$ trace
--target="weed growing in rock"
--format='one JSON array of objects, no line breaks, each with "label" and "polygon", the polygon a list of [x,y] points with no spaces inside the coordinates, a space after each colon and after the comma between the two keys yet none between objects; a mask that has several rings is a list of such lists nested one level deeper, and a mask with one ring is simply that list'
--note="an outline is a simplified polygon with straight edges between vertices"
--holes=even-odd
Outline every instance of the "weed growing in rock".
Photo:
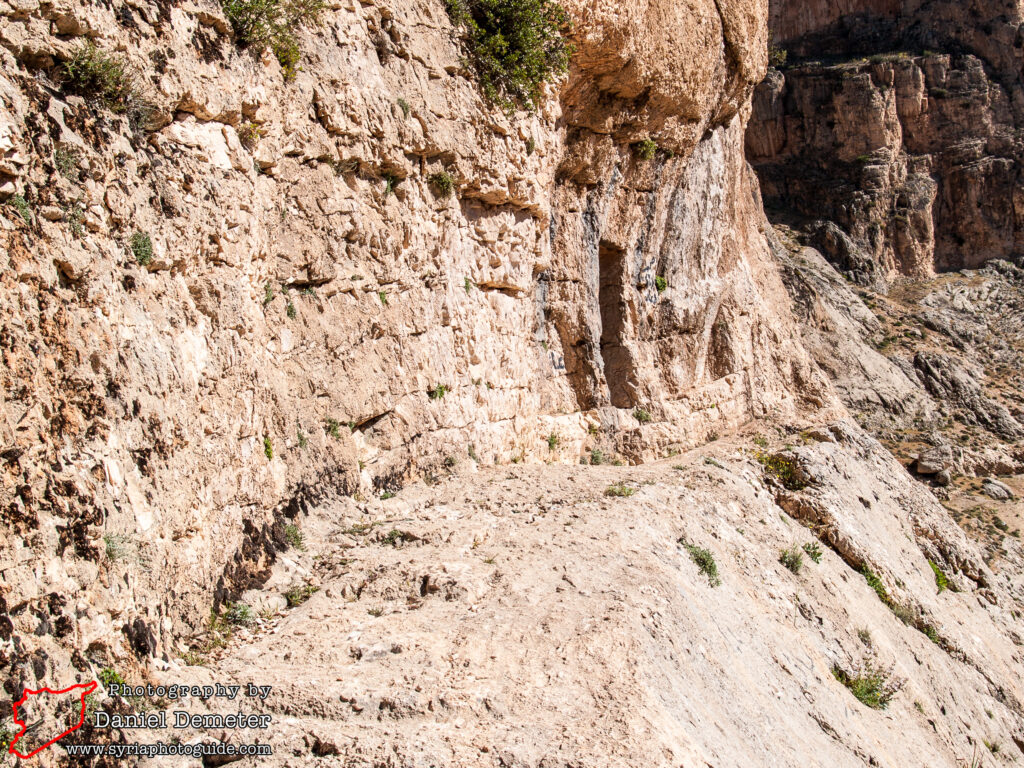
[{"label": "weed growing in rock", "polygon": [[57,146],[54,152],[54,166],[59,173],[70,181],[77,183],[80,177],[79,170],[80,155],[79,150],[73,147],[64,144]]},{"label": "weed growing in rock", "polygon": [[137,262],[142,266],[146,266],[152,261],[153,255],[153,247],[150,235],[148,233],[137,231],[131,237],[129,243],[129,247]]},{"label": "weed growing in rock", "polygon": [[604,463],[605,459],[604,453],[600,448],[596,448],[591,451],[590,462],[591,465],[600,465]]},{"label": "weed growing in rock", "polygon": [[536,143],[535,139],[531,137],[526,142],[526,151],[528,156],[532,156],[536,150]]},{"label": "weed growing in rock", "polygon": [[767,473],[777,479],[786,490],[795,491],[802,490],[808,486],[799,476],[797,464],[792,458],[778,454],[773,455],[765,452],[759,452],[755,456]]},{"label": "weed growing in rock", "polygon": [[475,462],[479,463],[479,459],[476,452],[475,445],[470,443],[467,448],[467,452],[470,458]]},{"label": "weed growing in rock", "polygon": [[297,429],[297,434],[296,432],[298,447],[304,450],[308,447],[308,438],[304,432],[300,429]]},{"label": "weed growing in rock", "polygon": [[859,639],[865,646],[869,647],[873,647],[873,640],[872,636],[870,632],[867,628],[862,628],[857,630],[857,635]]},{"label": "weed growing in rock", "polygon": [[222,616],[223,620],[228,624],[234,626],[242,626],[251,624],[254,618],[251,608],[244,603],[238,602],[228,604]]},{"label": "weed growing in rock", "polygon": [[295,319],[297,315],[297,310],[292,300],[289,299],[286,305],[286,314],[289,319]]},{"label": "weed growing in rock", "polygon": [[108,688],[112,685],[127,685],[125,678],[118,672],[111,668],[103,668],[99,674],[99,679],[105,688]]},{"label": "weed growing in rock", "polygon": [[547,438],[547,443],[550,451],[555,451],[560,442],[560,438],[556,432],[551,432]]},{"label": "weed growing in rock", "polygon": [[854,673],[848,673],[838,665],[832,667],[833,676],[846,687],[863,704],[873,709],[882,710],[886,709],[891,701],[906,682],[894,676],[892,666],[886,668],[879,665],[870,657]]},{"label": "weed growing in rock", "polygon": [[411,107],[409,103],[403,98],[398,98],[397,103],[403,114],[404,118],[408,119],[411,113]]},{"label": "weed growing in rock", "polygon": [[636,489],[622,482],[610,486],[605,490],[605,495],[611,497],[627,498],[632,496],[636,493]]},{"label": "weed growing in rock", "polygon": [[801,552],[795,545],[781,551],[778,561],[794,574],[799,574],[803,566],[803,557]]},{"label": "weed growing in rock", "polygon": [[264,451],[265,455],[268,460],[273,460],[274,454],[271,438],[268,436],[263,436],[263,443]]},{"label": "weed growing in rock", "polygon": [[265,286],[264,298],[263,299],[263,304],[266,308],[273,300],[275,296],[274,290],[272,285],[269,281]]},{"label": "weed growing in rock", "polygon": [[668,287],[668,283],[665,277],[661,276],[655,276],[655,287],[659,294],[665,292]]},{"label": "weed growing in rock", "polygon": [[284,536],[287,543],[291,548],[301,551],[305,551],[304,540],[304,536],[296,524],[286,524],[284,530]]},{"label": "weed growing in rock", "polygon": [[380,303],[384,306],[388,306],[388,296],[387,292],[383,291],[379,291],[378,296]]},{"label": "weed growing in rock", "polygon": [[717,587],[721,585],[717,564],[712,553],[708,550],[689,543],[684,538],[680,538],[678,543],[686,549],[691,559],[708,580],[709,585],[713,588]]},{"label": "weed growing in rock", "polygon": [[340,427],[340,423],[336,420],[332,418],[328,418],[325,423],[325,428],[328,435],[335,439],[341,439]]},{"label": "weed growing in rock", "polygon": [[316,26],[327,4],[323,0],[222,0],[222,7],[239,43],[243,46],[259,49],[270,48],[280,63],[286,80],[294,78],[301,55],[296,32],[299,26]]},{"label": "weed growing in rock", "polygon": [[474,284],[467,276],[464,280],[464,287],[467,294],[471,294]]},{"label": "weed growing in rock", "polygon": [[470,57],[486,97],[507,111],[521,105],[530,110],[535,109],[541,98],[543,86],[566,72],[573,51],[563,33],[570,23],[565,10],[555,0],[446,0],[447,9],[454,23],[462,29]]},{"label": "weed growing in rock", "polygon": [[31,225],[33,222],[33,215],[29,204],[23,195],[17,194],[10,198],[9,203],[26,224]]},{"label": "weed growing in rock", "polygon": [[875,592],[881,602],[891,609],[895,606],[895,602],[888,593],[884,584],[878,576],[873,572],[869,566],[865,565],[862,568],[862,574],[865,578],[868,584]]},{"label": "weed growing in rock", "polygon": [[256,124],[252,122],[246,122],[239,125],[237,131],[240,142],[247,150],[251,151],[255,149],[259,142],[262,136],[262,129]]},{"label": "weed growing in rock", "polygon": [[84,210],[81,204],[76,202],[64,209],[65,219],[69,226],[74,237],[81,237],[84,233],[83,221],[84,219]]},{"label": "weed growing in rock", "polygon": [[817,542],[812,542],[803,544],[802,549],[815,564],[819,564],[821,562],[823,555],[821,548]]},{"label": "weed growing in rock", "polygon": [[655,158],[658,148],[657,143],[649,138],[647,138],[633,145],[634,152],[639,159],[643,161],[649,161]]},{"label": "weed growing in rock", "polygon": [[134,540],[129,536],[121,534],[109,534],[104,536],[105,550],[106,557],[112,562],[115,562],[134,559],[137,554],[137,546]]},{"label": "weed growing in rock", "polygon": [[319,587],[308,585],[294,587],[285,592],[284,596],[287,601],[289,607],[293,608],[303,604],[319,591]]},{"label": "weed growing in rock", "polygon": [[453,177],[448,173],[442,171],[431,176],[429,180],[431,185],[435,188],[440,198],[445,199],[449,198],[452,194],[455,188],[455,182]]},{"label": "weed growing in rock", "polygon": [[435,387],[428,391],[428,395],[431,400],[442,400],[450,390],[448,387],[442,384],[435,385]]},{"label": "weed growing in rock", "polygon": [[382,177],[385,182],[384,196],[387,197],[394,193],[397,187],[401,182],[401,178],[392,173],[385,173]]},{"label": "weed growing in rock", "polygon": [[100,106],[117,114],[126,114],[134,125],[139,125],[147,118],[152,109],[142,96],[136,84],[137,77],[125,60],[115,54],[108,54],[91,42],[86,42],[77,48],[63,66],[63,83],[65,90],[95,101]]},{"label": "weed growing in rock", "polygon": [[948,577],[936,563],[929,559],[928,563],[934,574],[936,584],[939,594],[940,594],[949,588]]},{"label": "weed growing in rock", "polygon": [[640,423],[643,424],[650,423],[652,419],[651,414],[647,410],[640,408],[636,408],[633,413],[634,418]]},{"label": "weed growing in rock", "polygon": [[16,730],[5,722],[0,724],[0,753],[6,754],[10,746],[20,729]]}]

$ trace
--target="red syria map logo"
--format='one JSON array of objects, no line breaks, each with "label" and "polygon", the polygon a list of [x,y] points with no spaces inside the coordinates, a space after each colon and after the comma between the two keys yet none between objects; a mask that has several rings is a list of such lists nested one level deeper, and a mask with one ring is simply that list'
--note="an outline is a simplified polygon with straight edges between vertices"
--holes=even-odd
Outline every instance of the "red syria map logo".
[{"label": "red syria map logo", "polygon": [[[86,697],[97,688],[98,683],[94,681],[90,683],[78,684],[59,690],[52,690],[48,688],[37,690],[25,689],[22,698],[13,704],[13,720],[20,728],[19,732],[13,737],[7,751],[21,758],[29,758],[55,743],[82,726],[84,722],[86,713]],[[16,744],[26,732],[27,728],[26,723],[18,716],[18,708],[24,705],[28,700],[30,696],[37,696],[44,693],[54,695],[60,695],[80,690],[79,704],[80,708],[77,722],[58,735],[25,755],[17,749]]]}]

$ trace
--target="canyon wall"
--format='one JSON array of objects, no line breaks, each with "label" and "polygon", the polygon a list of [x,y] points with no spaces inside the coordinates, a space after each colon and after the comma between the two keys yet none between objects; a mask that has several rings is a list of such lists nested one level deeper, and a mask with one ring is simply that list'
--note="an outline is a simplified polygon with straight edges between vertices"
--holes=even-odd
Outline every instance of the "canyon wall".
[{"label": "canyon wall", "polygon": [[[831,391],[799,344],[782,284],[771,263],[757,183],[741,153],[751,91],[766,71],[766,4],[697,2],[571,3],[576,51],[572,70],[537,113],[506,114],[482,100],[442,1],[333,2],[321,26],[301,31],[302,65],[290,81],[271,54],[239,49],[216,2],[0,2],[0,187],[2,191],[0,304],[2,484],[0,660],[6,694],[127,657],[171,659],[216,607],[262,580],[284,544],[285,524],[330,495],[394,493],[415,476],[430,481],[459,463],[579,462],[589,448],[635,462],[693,445],[759,416],[835,411]],[[128,62],[153,112],[140,124],[62,86],[61,66],[86,40]],[[650,136],[661,149],[647,161],[631,145]],[[154,253],[142,265],[132,243],[147,234]],[[442,171],[455,181],[451,197],[435,181]]]},{"label": "canyon wall", "polygon": [[807,242],[822,250],[834,264],[865,285],[882,285],[899,275],[923,277],[935,272],[977,267],[990,260],[1019,258],[1024,226],[1024,187],[1020,178],[1024,147],[1019,136],[1022,113],[1020,10],[1018,3],[976,3],[967,8],[948,3],[899,3],[811,4],[782,2],[772,4],[774,43],[787,51],[789,64],[771,72],[754,97],[754,116],[747,138],[748,155],[761,177],[767,206],[806,234]]}]

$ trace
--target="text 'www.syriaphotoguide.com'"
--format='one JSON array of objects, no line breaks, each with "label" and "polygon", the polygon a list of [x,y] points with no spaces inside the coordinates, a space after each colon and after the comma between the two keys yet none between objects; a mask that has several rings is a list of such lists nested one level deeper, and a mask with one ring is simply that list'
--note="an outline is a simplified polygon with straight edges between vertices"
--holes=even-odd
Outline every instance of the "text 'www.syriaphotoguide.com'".
[{"label": "text 'www.syriaphotoguide.com'", "polygon": [[272,746],[265,744],[190,743],[174,743],[157,742],[150,744],[133,743],[129,744],[78,745],[66,745],[67,755],[77,756],[146,757],[175,756],[201,757],[205,755],[243,756],[269,756],[273,754]]}]

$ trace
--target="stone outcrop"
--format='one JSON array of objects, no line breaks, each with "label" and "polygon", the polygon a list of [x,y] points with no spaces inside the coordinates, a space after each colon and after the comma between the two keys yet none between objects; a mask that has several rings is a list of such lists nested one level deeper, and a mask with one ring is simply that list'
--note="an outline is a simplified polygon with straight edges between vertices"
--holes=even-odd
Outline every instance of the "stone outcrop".
[{"label": "stone outcrop", "polygon": [[[272,56],[238,48],[215,2],[114,7],[30,2],[0,6],[2,190],[7,203],[0,221],[3,481],[3,673],[7,694],[55,675],[73,654],[80,675],[115,658],[172,658],[210,612],[265,579],[282,545],[285,524],[331,495],[388,493],[457,461],[577,463],[589,447],[636,462],[706,440],[756,417],[836,408],[832,394],[799,343],[765,239],[756,180],[741,155],[750,94],[765,72],[765,3],[661,2],[567,6],[575,21],[573,68],[538,113],[505,114],[483,101],[440,0],[398,0],[390,3],[333,3],[319,27],[301,31],[302,67],[289,82]],[[61,87],[61,65],[87,40],[127,61],[152,112],[141,124]],[[646,161],[631,146],[648,137],[662,149]],[[432,180],[443,171],[455,182],[449,197]],[[133,249],[135,235],[149,237],[143,265]],[[145,564],[119,578],[116,562]]]},{"label": "stone outcrop", "polygon": [[940,271],[977,267],[992,259],[1015,259],[1020,252],[1024,217],[1021,171],[1024,149],[1018,136],[1021,114],[1020,48],[1015,31],[1020,22],[1019,7],[997,17],[956,11],[957,24],[946,24],[954,9],[938,2],[919,9],[912,3],[868,3],[815,5],[780,1],[772,5],[775,42],[786,49],[792,65],[771,72],[755,93],[753,117],[747,139],[748,156],[758,169],[767,203],[777,221],[786,218],[806,232],[807,243],[823,251],[832,262],[865,285],[882,285],[899,275],[921,277]]}]

